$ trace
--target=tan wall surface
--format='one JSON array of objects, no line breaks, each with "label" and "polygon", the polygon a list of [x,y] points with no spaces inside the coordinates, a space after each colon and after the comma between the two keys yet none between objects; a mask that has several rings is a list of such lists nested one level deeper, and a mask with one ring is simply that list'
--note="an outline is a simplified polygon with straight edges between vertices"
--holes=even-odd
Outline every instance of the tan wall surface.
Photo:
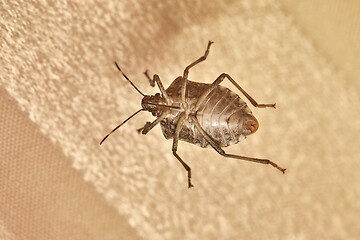
[{"label": "tan wall surface", "polygon": [[299,27],[313,42],[321,53],[330,58],[338,68],[344,71],[347,75],[347,82],[350,86],[356,84],[360,88],[360,43],[359,39],[360,33],[360,28],[358,27],[360,23],[360,2],[356,0],[348,0],[344,1],[336,0],[329,1],[323,0],[305,0],[299,1],[285,0],[281,0],[282,5],[287,12],[292,16]]}]

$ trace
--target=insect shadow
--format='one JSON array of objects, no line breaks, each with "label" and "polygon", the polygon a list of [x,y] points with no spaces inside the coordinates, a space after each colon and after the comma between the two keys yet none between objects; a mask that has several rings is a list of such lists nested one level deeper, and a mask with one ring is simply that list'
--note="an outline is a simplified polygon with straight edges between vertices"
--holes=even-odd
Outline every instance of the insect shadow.
[{"label": "insect shadow", "polygon": [[187,171],[189,188],[193,187],[191,180],[191,169],[182,159],[177,153],[178,143],[179,139],[202,147],[211,147],[221,155],[225,157],[265,164],[269,164],[284,173],[286,169],[279,166],[271,160],[235,155],[226,153],[222,148],[237,143],[256,131],[260,125],[245,102],[238,95],[227,88],[219,85],[224,79],[228,79],[250,102],[254,107],[263,108],[270,107],[275,109],[275,104],[262,104],[258,103],[226,73],[222,73],[212,84],[199,83],[188,80],[189,70],[193,67],[207,58],[210,48],[213,42],[209,41],[204,55],[199,58],[184,69],[183,75],[176,78],[166,90],[157,74],[151,78],[146,70],[144,73],[149,80],[151,87],[157,85],[161,92],[154,95],[144,95],[123,72],[115,61],[115,65],[125,78],[143,97],[141,104],[142,108],[137,111],[116,127],[101,140],[100,145],[107,139],[107,137],[141,111],[149,111],[157,118],[152,122],[147,122],[142,128],[138,129],[139,133],[146,134],[155,126],[160,123],[163,134],[166,139],[173,139],[172,149],[172,153]]}]

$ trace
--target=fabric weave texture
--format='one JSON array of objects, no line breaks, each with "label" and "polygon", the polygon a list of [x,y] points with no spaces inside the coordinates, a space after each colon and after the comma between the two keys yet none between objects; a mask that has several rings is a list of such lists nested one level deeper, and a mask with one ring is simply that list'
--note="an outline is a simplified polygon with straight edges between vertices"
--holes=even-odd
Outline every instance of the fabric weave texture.
[{"label": "fabric weave texture", "polygon": [[[0,5],[1,47],[1,91],[0,228],[0,239],[356,239],[360,234],[360,229],[354,225],[359,215],[360,179],[358,135],[360,131],[359,84],[348,79],[340,67],[328,59],[275,0],[235,1],[129,1],[92,1],[2,1]],[[113,61],[118,62],[122,69],[143,92],[153,94],[159,91],[150,86],[143,73],[147,68],[150,74],[158,73],[166,88],[181,73],[185,67],[203,54],[208,40],[214,41],[207,60],[191,69],[188,79],[211,84],[223,71],[229,74],[259,103],[277,103],[277,109],[256,109],[248,103],[260,123],[258,132],[236,145],[224,149],[229,153],[270,159],[288,169],[285,176],[270,166],[223,158],[211,149],[205,149],[183,142],[179,142],[178,153],[192,169],[194,189],[187,189],[186,172],[171,153],[171,141],[165,140],[158,125],[146,136],[139,135],[136,130],[155,118],[148,113],[141,113],[113,134],[100,147],[99,142],[110,130],[140,108],[141,96],[131,87],[117,70]],[[238,93],[227,81],[225,85]]]}]

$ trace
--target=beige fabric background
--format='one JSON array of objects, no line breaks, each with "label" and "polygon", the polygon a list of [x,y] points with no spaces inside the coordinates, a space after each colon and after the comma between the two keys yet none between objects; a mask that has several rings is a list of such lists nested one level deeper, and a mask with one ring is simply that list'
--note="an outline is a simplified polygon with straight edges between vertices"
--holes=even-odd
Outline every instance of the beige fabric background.
[{"label": "beige fabric background", "polygon": [[[358,133],[360,129],[358,57],[358,30],[353,32],[360,20],[345,12],[352,12],[360,6],[351,0],[347,5],[334,2],[323,8],[320,0],[308,5],[274,0],[240,1],[205,1],[92,1],[76,2],[2,1],[0,7],[1,40],[0,142],[0,239],[254,239],[356,239],[360,234],[360,230],[356,223],[360,212],[358,201],[360,194]],[[164,139],[158,126],[146,136],[137,135],[136,129],[153,116],[143,113],[114,134],[101,147],[97,144],[107,132],[140,107],[141,98],[118,73],[113,62],[118,61],[126,73],[144,92],[153,93],[142,73],[146,68],[160,75],[166,87],[181,73],[184,67],[202,54],[209,39],[215,41],[207,61],[191,70],[190,79],[210,83],[222,72],[230,73],[258,102],[277,102],[277,109],[253,109],[260,122],[260,131],[238,145],[225,149],[229,152],[250,156],[269,158],[289,169],[284,176],[270,167],[225,159],[209,149],[204,149],[180,142],[179,153],[193,169],[193,189],[186,189],[186,175],[171,153],[171,142]],[[315,5],[324,18],[312,18]],[[335,24],[332,32],[329,28],[331,19]],[[327,14],[328,6],[334,16]]]}]

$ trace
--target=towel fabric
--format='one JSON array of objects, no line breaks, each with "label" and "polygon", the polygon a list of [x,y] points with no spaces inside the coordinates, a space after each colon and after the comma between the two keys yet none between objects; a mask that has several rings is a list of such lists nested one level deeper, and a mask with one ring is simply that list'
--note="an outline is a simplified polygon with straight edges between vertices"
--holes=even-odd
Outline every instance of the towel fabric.
[{"label": "towel fabric", "polygon": [[[1,19],[0,130],[0,239],[354,239],[360,235],[360,230],[356,223],[359,216],[360,176],[358,136],[360,131],[359,82],[346,76],[347,67],[329,57],[297,24],[277,0],[180,1],[133,0],[125,1],[5,1],[0,4]],[[150,75],[157,73],[166,88],[192,62],[204,54],[208,40],[215,42],[211,47],[208,59],[190,70],[189,80],[211,84],[223,71],[229,74],[259,103],[276,103],[277,109],[256,109],[227,80],[222,83],[245,99],[261,124],[258,132],[236,145],[223,149],[229,153],[270,159],[288,169],[284,175],[270,166],[224,158],[211,149],[205,149],[179,141],[178,153],[191,168],[194,188],[187,189],[186,172],[171,153],[172,142],[164,138],[158,125],[144,137],[135,130],[155,118],[149,113],[140,113],[114,133],[100,147],[99,142],[110,130],[140,108],[141,97],[115,68],[114,60],[139,89],[148,95],[160,91],[151,87],[143,72],[148,68]]]}]

